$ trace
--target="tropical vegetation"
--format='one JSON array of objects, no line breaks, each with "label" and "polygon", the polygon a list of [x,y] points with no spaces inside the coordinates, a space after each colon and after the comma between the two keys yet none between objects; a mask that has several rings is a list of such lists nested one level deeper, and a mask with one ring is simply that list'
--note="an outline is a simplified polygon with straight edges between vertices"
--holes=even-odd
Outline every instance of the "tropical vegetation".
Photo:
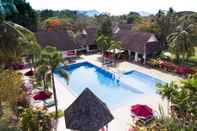
[{"label": "tropical vegetation", "polygon": [[[47,81],[45,80],[47,80],[45,76],[48,74],[49,75],[51,79],[48,79],[52,84],[53,93],[54,97],[56,113],[55,112],[55,117],[58,118],[58,103],[56,93],[55,83],[54,76],[55,71],[60,71],[63,77],[67,80],[68,80],[68,76],[65,71],[63,71],[57,70],[57,67],[62,63],[64,63],[63,57],[61,53],[54,47],[48,47],[44,48],[41,52],[41,56],[39,62],[38,60],[38,64],[39,66],[38,71],[40,71],[41,76],[42,74],[43,83],[47,83]],[[44,85],[45,87],[46,89],[46,85]]]},{"label": "tropical vegetation", "polygon": [[[140,32],[141,31],[154,33],[158,39],[163,45],[164,49],[171,54],[169,59],[162,57],[162,54],[155,59],[150,59],[149,63],[153,65],[154,68],[162,68],[168,71],[174,71],[178,72],[180,68],[185,70],[188,63],[193,63],[195,69],[196,68],[197,58],[197,41],[196,37],[197,33],[197,13],[176,12],[171,8],[166,12],[159,10],[157,14],[145,17],[141,16],[136,12],[131,12],[125,15],[119,16],[112,16],[109,14],[103,14],[93,17],[89,17],[79,14],[75,11],[65,10],[60,11],[46,10],[37,11],[32,9],[31,5],[24,0],[0,0],[0,130],[7,131],[49,131],[54,127],[50,124],[54,119],[56,122],[60,114],[58,114],[58,104],[54,74],[58,72],[68,81],[68,74],[63,70],[56,68],[65,63],[61,52],[60,52],[54,47],[49,47],[41,48],[38,44],[33,32],[39,29],[50,32],[69,32],[73,38],[84,28],[90,26],[94,26],[98,28],[96,39],[97,45],[102,54],[104,63],[104,55],[108,50],[113,54],[113,58],[116,63],[116,50],[121,50],[120,43],[114,36],[112,27],[118,23],[125,23],[131,25],[131,31],[136,32]],[[158,92],[168,100],[171,108],[170,113],[170,117],[162,115],[162,111],[160,108],[160,117],[156,118],[156,122],[160,123],[162,127],[168,130],[181,130],[185,131],[196,130],[197,106],[197,77],[195,74],[177,83],[173,82],[169,84],[158,85]],[[17,64],[24,64],[24,60],[33,73],[31,78],[31,82],[36,88],[35,83],[41,87],[40,90],[49,91],[52,89],[54,98],[55,108],[55,112],[51,114],[46,111],[48,110],[33,108],[30,104],[30,95],[28,91],[29,87],[26,87],[25,82],[23,78],[23,74],[19,73],[14,66]],[[192,73],[188,72],[187,75]]]},{"label": "tropical vegetation", "polygon": [[[33,33],[27,29],[21,26],[11,22],[7,22],[5,21],[0,24],[2,29],[0,32],[0,38],[1,36],[0,43],[0,63],[9,68],[13,63],[16,63],[21,61],[23,56],[28,55],[33,56],[31,57],[35,59],[35,58],[39,52],[39,47],[35,37]],[[30,54],[30,50],[31,48],[31,52]]]},{"label": "tropical vegetation", "polygon": [[197,94],[196,96],[197,90],[197,75],[194,75],[190,76],[186,79],[179,82],[172,82],[169,84],[163,84],[165,85],[158,84],[158,90],[160,94],[170,102],[171,116],[172,117],[169,122],[162,120],[163,124],[165,125],[165,121],[166,122],[170,124],[172,121],[174,125],[175,123],[176,129],[187,130],[195,130],[196,128],[197,123],[196,117],[197,119],[197,109],[196,111],[197,105]]},{"label": "tropical vegetation", "polygon": [[112,22],[108,15],[104,16],[102,16],[103,18],[98,31],[97,34],[96,42],[98,47],[99,48],[101,52],[103,57],[102,56],[102,60],[104,64],[104,53],[110,50],[111,50],[111,53],[113,53],[114,61],[115,61],[114,65],[116,63],[115,58],[115,56],[116,52],[114,51],[121,49],[120,43],[121,42],[117,40],[113,35],[112,26]]}]

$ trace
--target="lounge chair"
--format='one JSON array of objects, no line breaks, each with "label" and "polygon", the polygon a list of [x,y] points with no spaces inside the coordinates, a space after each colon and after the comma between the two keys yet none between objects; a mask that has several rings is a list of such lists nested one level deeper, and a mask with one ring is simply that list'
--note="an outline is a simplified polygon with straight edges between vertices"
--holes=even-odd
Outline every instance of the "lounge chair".
[{"label": "lounge chair", "polygon": [[48,99],[43,101],[45,106],[49,108],[50,107],[54,106],[55,105],[55,101],[52,99]]},{"label": "lounge chair", "polygon": [[150,123],[154,118],[153,116],[145,119],[142,118],[138,119],[138,122],[143,124],[146,125]]},{"label": "lounge chair", "polygon": [[107,66],[112,65],[113,62],[111,61],[106,61],[105,60],[104,65],[109,65]]}]

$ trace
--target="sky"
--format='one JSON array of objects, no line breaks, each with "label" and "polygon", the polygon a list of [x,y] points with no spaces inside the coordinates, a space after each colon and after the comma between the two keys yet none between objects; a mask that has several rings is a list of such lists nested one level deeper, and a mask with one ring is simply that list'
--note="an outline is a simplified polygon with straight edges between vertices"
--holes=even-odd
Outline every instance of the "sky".
[{"label": "sky", "polygon": [[197,11],[197,0],[25,0],[30,3],[34,9],[48,9],[59,10],[63,9],[80,10],[90,10],[94,9],[100,12],[107,12],[113,15],[118,15],[125,14],[131,11],[135,11],[140,12],[138,11],[143,11],[151,13],[156,13],[159,9],[166,10],[170,8],[168,7],[171,7],[177,11],[183,11],[187,10],[192,11]]}]

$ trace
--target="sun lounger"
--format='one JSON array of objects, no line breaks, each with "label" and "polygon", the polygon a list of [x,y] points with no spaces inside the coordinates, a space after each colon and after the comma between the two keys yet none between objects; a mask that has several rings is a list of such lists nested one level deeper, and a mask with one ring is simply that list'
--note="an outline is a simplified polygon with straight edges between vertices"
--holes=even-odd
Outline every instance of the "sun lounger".
[{"label": "sun lounger", "polygon": [[43,101],[45,106],[47,107],[51,107],[55,105],[55,101],[52,99],[48,99]]},{"label": "sun lounger", "polygon": [[111,61],[106,61],[105,60],[104,65],[112,65],[113,62]]},{"label": "sun lounger", "polygon": [[152,121],[154,118],[153,116],[145,119],[142,118],[138,119],[138,122],[143,123],[145,125]]}]

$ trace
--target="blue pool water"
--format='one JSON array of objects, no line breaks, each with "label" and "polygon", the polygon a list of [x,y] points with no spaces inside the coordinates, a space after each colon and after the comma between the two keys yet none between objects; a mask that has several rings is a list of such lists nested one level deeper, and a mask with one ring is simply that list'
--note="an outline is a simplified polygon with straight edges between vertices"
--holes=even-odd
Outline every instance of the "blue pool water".
[{"label": "blue pool water", "polygon": [[[135,99],[140,99],[140,96],[142,96],[146,94],[151,95],[156,95],[155,90],[155,85],[158,80],[149,76],[143,74],[139,72],[129,72],[124,74],[120,78],[105,70],[87,62],[81,62],[83,63],[73,64],[68,66],[64,68],[69,74],[69,86],[74,94],[77,96],[86,88],[88,88],[92,91],[103,101],[110,107],[113,108],[121,104],[126,103]],[[64,79],[59,75],[56,72],[56,75],[61,82],[66,83]]]},{"label": "blue pool water", "polygon": [[165,84],[164,83],[164,82],[158,79],[145,74],[137,71],[130,71],[125,73],[124,72],[124,77],[125,81],[128,81],[134,86],[140,90],[149,94],[155,94],[156,92],[156,88],[155,88],[157,83]]}]

